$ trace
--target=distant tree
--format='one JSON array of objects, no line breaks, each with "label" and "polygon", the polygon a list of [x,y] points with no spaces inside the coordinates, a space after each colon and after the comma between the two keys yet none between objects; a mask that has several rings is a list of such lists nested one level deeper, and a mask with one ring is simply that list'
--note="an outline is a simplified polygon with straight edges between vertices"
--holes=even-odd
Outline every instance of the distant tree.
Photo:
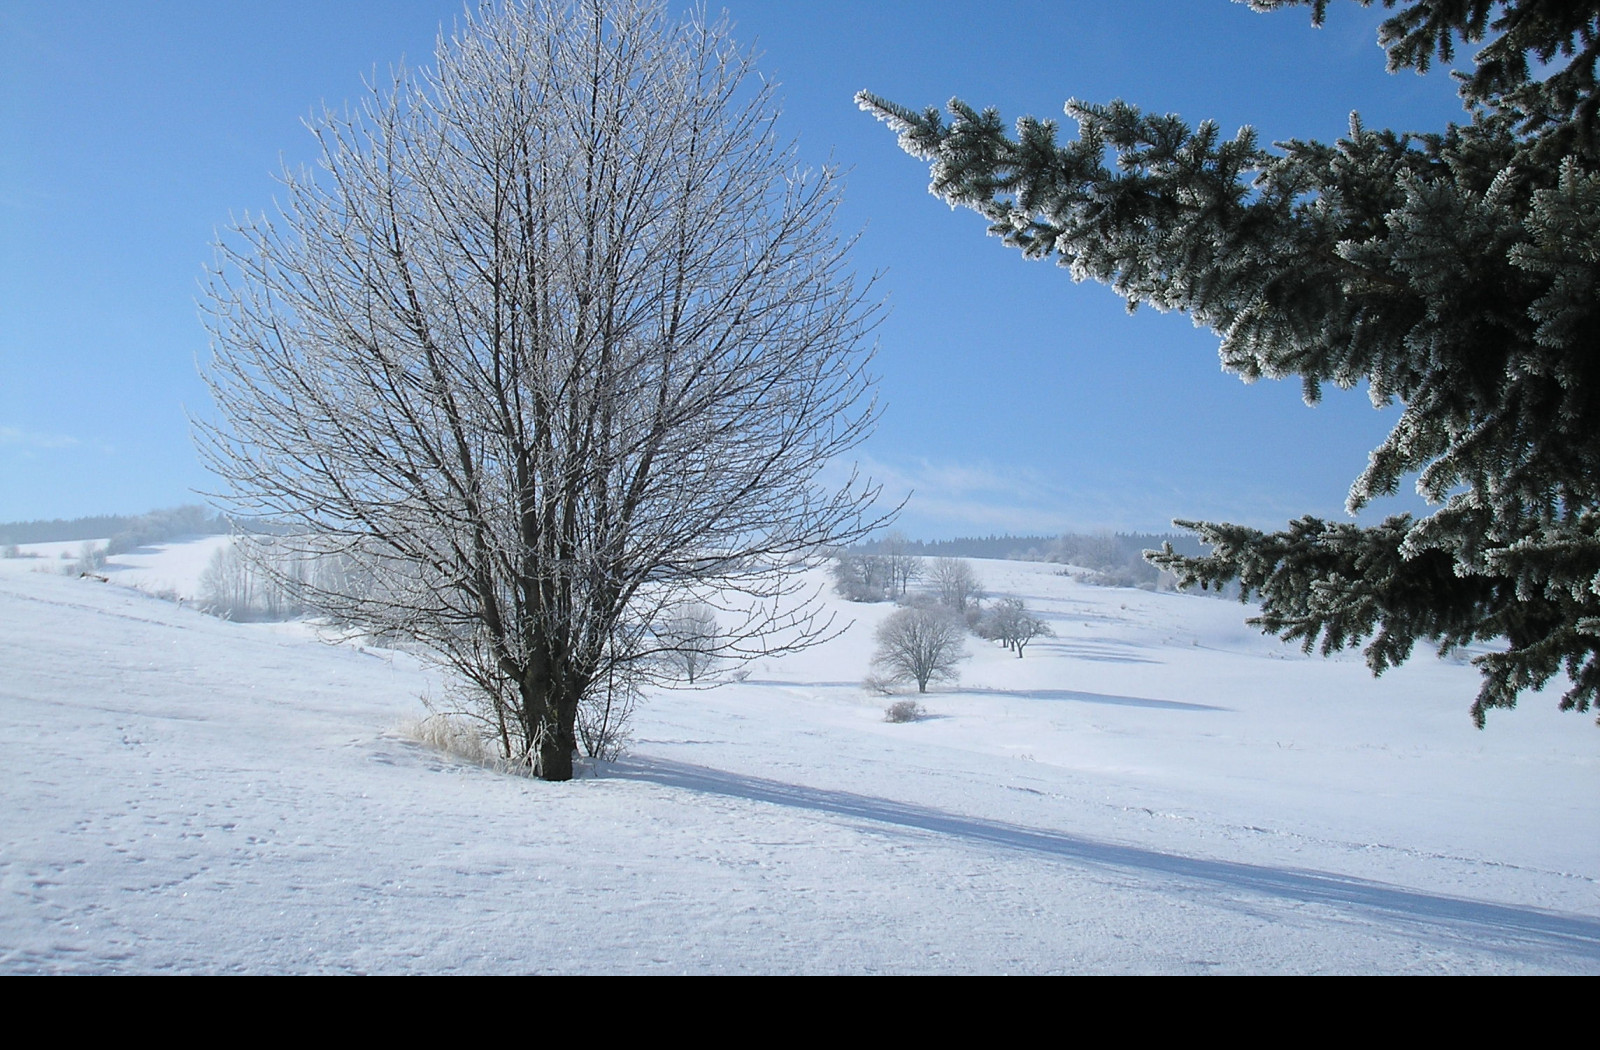
[{"label": "distant tree", "polygon": [[282,621],[302,616],[309,610],[302,597],[308,587],[317,583],[332,584],[327,575],[335,569],[339,561],[332,555],[318,557],[307,552],[302,545],[267,536],[240,536],[215,551],[199,578],[198,605],[203,611],[222,618],[239,621]]},{"label": "distant tree", "polygon": [[106,548],[91,541],[81,545],[78,557],[69,571],[76,574],[97,574],[105,567],[107,560]]},{"label": "distant tree", "polygon": [[887,534],[880,546],[880,552],[885,561],[893,597],[904,598],[908,591],[909,585],[922,577],[924,570],[924,563],[921,557],[911,553],[909,543],[904,534],[897,530]]},{"label": "distant tree", "polygon": [[1025,611],[1018,619],[1013,638],[1013,646],[1018,659],[1022,658],[1024,647],[1034,639],[1044,637],[1054,637],[1054,632],[1047,622]]},{"label": "distant tree", "polygon": [[691,686],[715,666],[721,644],[716,611],[706,603],[687,603],[672,610],[661,627],[656,632],[655,642],[660,648],[664,659]]},{"label": "distant tree", "polygon": [[892,596],[893,587],[889,572],[889,563],[883,556],[840,551],[835,554],[831,570],[835,583],[835,590],[847,600],[855,602],[879,602],[887,600]]},{"label": "distant tree", "polygon": [[69,573],[89,573],[93,575],[106,567],[106,548],[93,541],[87,541],[78,548],[78,557],[69,569]]},{"label": "distant tree", "polygon": [[[1471,712],[1476,723],[1565,672],[1562,709],[1588,711],[1600,698],[1600,371],[1595,365],[1600,318],[1600,4],[1590,0],[1383,0],[1394,12],[1378,31],[1391,71],[1453,61],[1457,44],[1482,45],[1459,80],[1467,120],[1424,135],[1370,128],[1353,115],[1348,136],[1332,143],[1292,139],[1265,149],[1248,126],[1230,140],[1210,121],[1193,128],[1175,115],[1148,115],[1126,101],[1066,103],[1079,135],[1059,143],[1056,122],[1023,117],[1010,135],[997,112],[950,101],[948,122],[936,108],[915,111],[863,92],[857,101],[897,130],[903,149],[931,162],[933,192],[985,215],[991,232],[1032,259],[1055,257],[1074,279],[1104,282],[1129,303],[1185,312],[1220,335],[1223,365],[1245,379],[1300,377],[1307,402],[1318,401],[1324,384],[1368,387],[1375,406],[1404,405],[1399,420],[1350,490],[1346,508],[1354,514],[1416,473],[1418,492],[1439,508],[1420,520],[1401,514],[1370,527],[1303,517],[1277,533],[1218,523],[1179,520],[1213,549],[1201,557],[1165,549],[1151,559],[1187,583],[1208,587],[1233,581],[1262,604],[1257,626],[1325,653],[1362,645],[1374,674],[1407,661],[1419,640],[1446,652],[1473,642],[1505,642],[1473,658],[1483,680]],[[1328,0],[1248,0],[1258,11],[1305,3],[1321,25]]]},{"label": "distant tree", "polygon": [[256,579],[238,544],[230,543],[215,550],[198,579],[198,607],[211,615],[230,620],[249,620],[256,606],[254,598]]},{"label": "distant tree", "polygon": [[980,636],[1000,642],[1004,647],[1015,652],[1016,656],[1020,659],[1027,644],[1037,637],[1053,637],[1053,631],[1046,622],[1030,613],[1021,599],[1009,596],[998,599],[986,612],[979,625]]},{"label": "distant tree", "polygon": [[908,608],[898,610],[881,624],[876,635],[877,649],[872,662],[892,681],[915,681],[920,693],[925,693],[930,681],[954,680],[959,677],[958,664],[966,658],[964,625],[943,611],[926,609]]},{"label": "distant tree", "polygon": [[938,558],[933,560],[928,577],[941,604],[958,615],[964,615],[970,605],[982,599],[984,591],[982,586],[967,560],[954,558]]}]

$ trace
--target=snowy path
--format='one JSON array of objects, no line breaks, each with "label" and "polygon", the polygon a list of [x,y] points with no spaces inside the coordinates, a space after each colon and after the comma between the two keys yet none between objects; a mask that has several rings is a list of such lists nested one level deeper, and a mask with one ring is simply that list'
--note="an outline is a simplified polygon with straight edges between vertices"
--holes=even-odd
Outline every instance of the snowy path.
[{"label": "snowy path", "polygon": [[[300,628],[232,625],[113,586],[33,573],[0,575],[0,972],[1600,972],[1600,843],[1592,803],[1598,775],[1588,720],[1532,709],[1509,713],[1486,734],[1460,732],[1472,672],[1443,665],[1371,684],[1358,662],[1287,659],[1238,626],[1238,606],[1085,588],[983,562],[1002,594],[1010,571],[1033,606],[1056,610],[1059,638],[1022,661],[980,650],[963,676],[975,688],[929,699],[939,718],[891,727],[858,687],[865,623],[827,650],[757,669],[750,681],[705,692],[661,694],[640,711],[633,757],[591,778],[556,786],[500,775],[423,749],[395,731],[429,681],[405,656],[309,642]],[[1439,697],[1366,730],[1396,699],[1357,688],[1430,689],[1436,672],[1448,686]],[[1344,696],[1347,705],[1289,705],[1273,694],[1322,688]]]}]

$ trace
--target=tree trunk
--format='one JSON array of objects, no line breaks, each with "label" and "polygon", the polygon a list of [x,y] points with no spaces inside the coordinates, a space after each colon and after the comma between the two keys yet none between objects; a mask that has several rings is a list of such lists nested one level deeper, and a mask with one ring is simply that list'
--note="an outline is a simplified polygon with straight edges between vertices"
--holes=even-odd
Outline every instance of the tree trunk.
[{"label": "tree trunk", "polygon": [[540,765],[539,774],[540,778],[547,781],[567,781],[572,779],[574,770],[573,763],[573,756],[576,744],[574,732],[570,724],[565,731],[558,729],[546,734],[540,745],[539,761]]},{"label": "tree trunk", "polygon": [[576,722],[578,707],[588,688],[587,681],[581,687],[574,682],[565,682],[559,687],[561,695],[550,696],[546,701],[539,739],[538,776],[545,781],[568,781],[574,777],[573,756],[577,749]]}]

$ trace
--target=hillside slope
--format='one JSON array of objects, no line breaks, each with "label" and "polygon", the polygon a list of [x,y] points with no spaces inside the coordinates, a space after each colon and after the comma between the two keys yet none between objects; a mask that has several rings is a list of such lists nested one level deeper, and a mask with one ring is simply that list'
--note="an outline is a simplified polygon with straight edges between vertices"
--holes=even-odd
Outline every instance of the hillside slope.
[{"label": "hillside slope", "polygon": [[[565,785],[498,774],[419,747],[398,730],[439,685],[406,654],[316,642],[305,625],[235,625],[113,585],[33,571],[42,560],[0,563],[0,972],[1600,972],[1600,828],[1595,726],[1536,696],[1475,732],[1466,714],[1476,679],[1470,667],[1424,659],[1374,682],[1357,658],[1308,659],[1242,627],[1240,606],[1201,598],[1084,587],[1040,564],[975,562],[991,594],[1016,594],[1050,618],[1058,637],[1034,642],[1023,661],[975,639],[960,687],[926,698],[932,717],[906,726],[882,722],[883,701],[860,688],[883,606],[839,606],[856,623],[827,647],[751,666],[748,680],[708,690],[655,693],[637,715],[631,756]],[[195,550],[140,551],[144,577],[180,579]]]}]

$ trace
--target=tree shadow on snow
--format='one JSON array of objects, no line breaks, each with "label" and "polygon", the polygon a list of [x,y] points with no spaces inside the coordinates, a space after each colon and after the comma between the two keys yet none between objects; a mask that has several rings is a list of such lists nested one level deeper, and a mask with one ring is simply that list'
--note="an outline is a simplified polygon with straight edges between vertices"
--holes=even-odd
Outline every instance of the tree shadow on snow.
[{"label": "tree shadow on snow", "polygon": [[1026,689],[964,688],[956,691],[969,694],[1001,696],[1009,698],[1054,701],[1065,701],[1170,710],[1216,712],[1229,712],[1235,709],[1219,706],[1199,703],[1124,696],[1063,689]]},{"label": "tree shadow on snow", "polygon": [[1088,643],[1069,638],[1053,641],[1043,639],[1035,641],[1028,646],[1036,659],[1047,653],[1074,659],[1101,662],[1140,664],[1156,664],[1162,661],[1150,657],[1138,655],[1129,650],[1150,648],[1136,643],[1111,640]]},{"label": "tree shadow on snow", "polygon": [[786,688],[844,688],[859,689],[863,686],[861,680],[849,681],[833,681],[800,679],[790,680],[762,679],[751,678],[735,683],[744,685]]},{"label": "tree shadow on snow", "polygon": [[980,847],[1013,850],[1081,865],[1131,871],[1283,900],[1328,905],[1388,924],[1404,926],[1423,938],[1516,956],[1549,967],[1552,951],[1600,962],[1600,920],[1532,908],[1444,896],[1333,873],[1188,857],[1135,846],[1112,844],[1065,833],[975,818],[890,799],[798,785],[667,760],[633,758],[612,766],[611,777],[813,811],[843,818],[918,830]]}]

